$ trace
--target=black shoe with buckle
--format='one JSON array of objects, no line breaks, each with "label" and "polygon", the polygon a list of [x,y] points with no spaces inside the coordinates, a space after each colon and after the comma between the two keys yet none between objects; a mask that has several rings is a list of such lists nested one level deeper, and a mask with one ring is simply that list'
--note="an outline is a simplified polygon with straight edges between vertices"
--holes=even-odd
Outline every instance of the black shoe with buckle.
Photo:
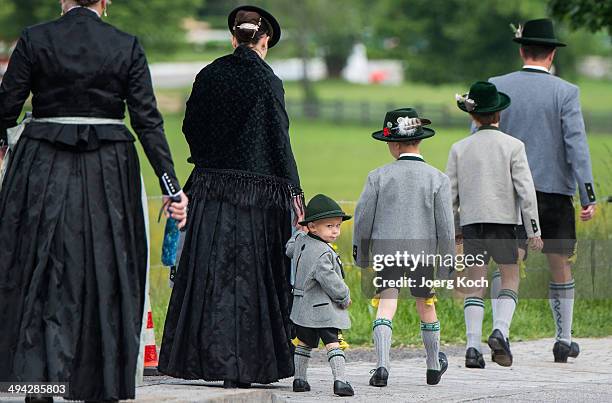
[{"label": "black shoe with buckle", "polygon": [[293,392],[307,392],[311,390],[311,388],[309,384],[306,380],[300,379],[294,379],[293,384]]},{"label": "black shoe with buckle", "polygon": [[370,379],[369,384],[372,386],[380,387],[384,387],[387,386],[387,382],[389,374],[387,369],[384,367],[380,367],[376,369],[369,372],[374,374],[372,376]]},{"label": "black shoe with buckle", "polygon": [[503,335],[499,329],[494,329],[488,340],[488,344],[492,351],[491,353],[493,361],[502,366],[508,367],[512,365],[513,361],[512,353],[511,353],[509,340],[503,337]]},{"label": "black shoe with buckle", "polygon": [[340,380],[336,380],[335,382],[334,380],[334,385],[333,389],[335,394],[339,396],[352,396],[354,395],[354,391],[350,383],[341,381]]},{"label": "black shoe with buckle", "polygon": [[448,367],[448,361],[446,356],[443,352],[439,352],[438,356],[440,365],[440,370],[436,370],[428,369],[426,375],[426,380],[428,385],[435,385],[439,383],[443,374],[445,373]]},{"label": "black shoe with buckle", "polygon": [[482,354],[474,347],[471,347],[467,349],[465,357],[465,366],[468,368],[476,368],[485,369],[485,361]]}]

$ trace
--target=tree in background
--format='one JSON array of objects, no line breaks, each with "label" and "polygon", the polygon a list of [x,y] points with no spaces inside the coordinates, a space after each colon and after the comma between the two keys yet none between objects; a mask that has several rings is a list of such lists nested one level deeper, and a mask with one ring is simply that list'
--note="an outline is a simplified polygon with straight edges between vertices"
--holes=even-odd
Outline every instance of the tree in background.
[{"label": "tree in background", "polygon": [[592,32],[596,32],[603,29],[607,29],[609,35],[612,36],[612,2],[604,0],[549,0],[549,7],[553,15],[560,19],[568,19],[573,28],[585,28]]},{"label": "tree in background", "polygon": [[[108,10],[108,21],[121,29],[138,36],[144,46],[148,51],[161,52],[172,52],[185,41],[185,33],[182,27],[182,21],[185,17],[195,15],[198,8],[204,4],[204,0],[174,0],[170,3],[166,0],[149,0],[145,2],[132,0],[133,1],[117,1],[115,6],[110,6]],[[0,0],[0,41],[11,42],[17,39],[23,28],[34,24],[59,18],[61,11],[58,0]]]},{"label": "tree in background", "polygon": [[395,46],[389,53],[406,61],[406,71],[412,80],[437,84],[449,82],[467,82],[485,78],[510,71],[519,66],[517,45],[511,41],[513,34],[509,24],[516,24],[534,16],[544,15],[544,4],[536,1],[518,1],[492,0],[485,2],[478,0],[446,0],[442,2],[423,0],[381,0],[375,28],[377,38],[395,38]]}]

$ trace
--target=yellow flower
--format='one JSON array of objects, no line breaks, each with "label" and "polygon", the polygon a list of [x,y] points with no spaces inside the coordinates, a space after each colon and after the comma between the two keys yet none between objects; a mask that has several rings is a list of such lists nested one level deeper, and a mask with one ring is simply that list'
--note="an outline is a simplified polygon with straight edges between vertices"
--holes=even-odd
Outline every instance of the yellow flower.
[{"label": "yellow flower", "polygon": [[345,340],[342,332],[339,332],[338,337],[339,342],[340,346],[341,349],[344,350],[348,349],[350,346]]},{"label": "yellow flower", "polygon": [[434,294],[434,296],[425,300],[425,304],[428,305],[434,305],[435,302],[437,302],[437,298]]}]

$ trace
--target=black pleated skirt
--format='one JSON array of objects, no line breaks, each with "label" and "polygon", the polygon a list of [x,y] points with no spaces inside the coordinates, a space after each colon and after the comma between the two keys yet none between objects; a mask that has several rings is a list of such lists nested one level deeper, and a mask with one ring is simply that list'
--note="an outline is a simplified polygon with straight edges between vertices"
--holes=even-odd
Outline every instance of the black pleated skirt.
[{"label": "black pleated skirt", "polygon": [[291,299],[289,280],[290,260],[284,255],[284,246],[291,234],[291,219],[290,198],[282,185],[249,174],[212,172],[208,171],[196,176],[189,192],[190,200],[186,237],[169,305],[158,367],[160,371],[173,377],[213,381],[228,380],[250,383],[269,383],[292,376],[294,372],[289,316]]},{"label": "black pleated skirt", "polygon": [[97,150],[82,151],[46,141],[23,137],[15,149],[0,195],[0,353],[0,380],[69,382],[69,398],[81,400],[130,399],[135,397],[135,376],[142,316],[147,257],[146,237],[141,197],[141,183],[138,157],[133,142],[102,142]]}]

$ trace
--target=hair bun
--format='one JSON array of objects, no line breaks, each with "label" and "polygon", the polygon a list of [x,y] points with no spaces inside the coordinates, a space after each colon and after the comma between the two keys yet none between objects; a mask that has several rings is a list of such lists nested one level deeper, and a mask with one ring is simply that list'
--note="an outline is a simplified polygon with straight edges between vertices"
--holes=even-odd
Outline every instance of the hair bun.
[{"label": "hair bun", "polygon": [[[238,41],[239,44],[250,43],[255,43],[265,34],[272,37],[272,30],[270,24],[259,13],[252,11],[240,10],[236,15],[233,32]],[[258,26],[257,30],[252,26]],[[242,26],[244,23],[247,27]]]},{"label": "hair bun", "polygon": [[76,4],[77,4],[80,6],[87,7],[95,4],[99,2],[101,0],[75,0]]}]

